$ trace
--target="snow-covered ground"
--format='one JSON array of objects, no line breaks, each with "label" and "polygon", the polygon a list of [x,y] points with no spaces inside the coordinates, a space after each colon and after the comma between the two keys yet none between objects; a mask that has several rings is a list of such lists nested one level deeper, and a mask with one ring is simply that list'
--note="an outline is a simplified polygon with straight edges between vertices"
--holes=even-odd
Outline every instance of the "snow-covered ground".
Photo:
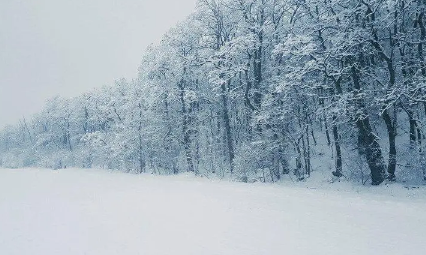
[{"label": "snow-covered ground", "polygon": [[424,187],[416,188],[393,184],[389,186],[348,188],[342,183],[314,185],[310,184],[246,184],[196,178],[188,175],[167,176],[136,175],[95,170],[68,169],[59,171],[31,169],[21,170],[0,169],[0,255],[63,255],[96,254],[103,255],[114,254],[125,255],[130,254],[201,255],[218,254],[246,255],[255,254],[261,255],[348,254],[366,255],[393,254],[426,254],[426,191]]}]

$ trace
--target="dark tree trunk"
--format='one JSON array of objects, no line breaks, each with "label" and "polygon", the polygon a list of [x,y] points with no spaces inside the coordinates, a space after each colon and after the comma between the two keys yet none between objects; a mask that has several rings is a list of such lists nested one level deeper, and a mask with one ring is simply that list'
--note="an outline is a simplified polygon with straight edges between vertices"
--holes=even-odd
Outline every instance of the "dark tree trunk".
[{"label": "dark tree trunk", "polygon": [[304,178],[304,174],[302,172],[302,150],[301,152],[299,145],[300,147],[300,140],[296,146],[297,155],[296,160],[296,168],[294,174],[297,176],[298,180],[303,180]]},{"label": "dark tree trunk", "polygon": [[333,175],[337,177],[341,177],[343,175],[342,170],[342,157],[341,152],[340,141],[338,131],[338,129],[335,123],[334,123],[336,120],[336,116],[333,116],[333,125],[332,130],[333,128],[333,133],[334,143],[336,151],[336,159],[335,172],[333,172]]},{"label": "dark tree trunk", "polygon": [[356,123],[359,131],[359,135],[358,139],[360,152],[365,155],[367,162],[371,172],[372,184],[377,185],[381,184],[384,180],[385,173],[386,169],[380,146],[377,141],[376,136],[372,132],[368,117],[357,120]]},{"label": "dark tree trunk", "polygon": [[262,78],[262,59],[261,61],[262,55],[262,48],[260,47],[256,50],[255,54],[254,63],[254,90],[255,88],[254,95],[254,105],[256,109],[260,109],[261,103],[260,82],[261,84]]},{"label": "dark tree trunk", "polygon": [[[418,46],[418,55],[420,62],[421,68],[421,72],[423,76],[426,76],[426,66],[423,49],[423,45],[424,41],[426,38],[426,28],[423,19],[425,15],[424,14],[424,6],[420,7],[421,12],[418,14],[418,18],[417,20],[420,30],[420,40]],[[420,0],[419,3],[421,2]]]},{"label": "dark tree trunk", "polygon": [[395,180],[395,173],[397,160],[396,155],[396,146],[395,141],[397,133],[396,130],[396,126],[389,113],[388,109],[383,112],[383,117],[387,127],[389,144],[389,151],[388,170],[387,168],[388,176],[389,180]]},{"label": "dark tree trunk", "polygon": [[[356,116],[356,125],[358,129],[358,140],[359,152],[365,156],[371,173],[372,185],[377,185],[381,184],[384,180],[386,169],[384,160],[380,146],[377,140],[376,136],[373,132],[370,123],[369,118],[367,114],[361,113],[361,115]],[[357,94],[361,89],[358,72],[354,66],[351,69],[351,74],[353,82],[354,88]],[[365,104],[363,99],[359,98],[357,101],[357,106],[360,111],[365,111]]]},{"label": "dark tree trunk", "polygon": [[246,71],[245,69],[244,74],[246,82],[245,92],[244,97],[244,101],[247,108],[251,111],[257,110],[256,109],[253,105],[250,100],[250,91],[252,88],[252,83],[249,77],[248,71],[250,67],[250,65],[248,65]]},{"label": "dark tree trunk", "polygon": [[[387,128],[389,145],[389,155],[388,168],[387,170],[389,175],[388,178],[393,181],[395,178],[396,163],[397,161],[395,140],[397,132],[396,131],[396,113],[393,120],[389,111],[389,109],[395,106],[393,102],[386,101],[383,107],[383,111],[382,116],[385,122]],[[383,48],[380,44],[380,40],[376,30],[372,30],[373,39],[371,42],[373,46],[386,63],[387,68],[389,77],[389,81],[387,89],[390,90],[395,86],[396,80],[396,73],[394,65],[393,55],[393,47],[395,46],[392,31],[390,34],[389,39],[389,43],[391,48],[391,52],[389,56],[385,53]],[[371,10],[369,5],[369,9],[367,13],[371,14]],[[374,15],[371,15],[372,20],[374,21]],[[398,31],[394,31],[395,33]]]},{"label": "dark tree trunk", "polygon": [[413,145],[415,144],[416,140],[416,135],[417,123],[415,119],[414,120],[413,112],[411,111],[407,111],[407,112],[409,119],[409,124],[410,128],[409,135],[410,144]]},{"label": "dark tree trunk", "polygon": [[317,142],[315,137],[313,128],[311,128],[311,136],[313,140],[314,144],[314,146],[317,146]]},{"label": "dark tree trunk", "polygon": [[419,150],[419,152],[422,152],[422,138],[423,140],[422,136],[422,132],[420,128],[419,127],[415,128],[417,129],[417,135]]},{"label": "dark tree trunk", "polygon": [[226,85],[224,82],[221,86],[222,91],[221,95],[222,99],[222,111],[226,136],[227,147],[231,174],[233,173],[234,169],[234,156],[235,158],[234,151],[232,137],[228,107],[228,99]]},{"label": "dark tree trunk", "polygon": [[[390,107],[386,104],[384,107],[388,108],[384,110],[382,116],[385,122],[387,129],[388,135],[389,147],[388,172],[388,176],[389,180],[395,180],[395,174],[397,159],[397,154],[395,140],[397,134],[396,127],[396,115],[395,113],[392,120],[390,112]],[[393,60],[389,58],[386,58],[389,75],[389,88],[394,87],[396,79],[396,75],[395,70],[393,64]],[[392,107],[396,107],[393,104]]]},{"label": "dark tree trunk", "polygon": [[331,141],[329,131],[327,120],[327,118],[324,118],[325,132],[327,141],[327,145],[329,146],[331,145]]},{"label": "dark tree trunk", "polygon": [[[340,139],[338,131],[337,123],[337,116],[333,114],[332,119],[332,127],[334,143],[335,148],[336,152],[335,171],[335,172],[332,173],[334,176],[339,177],[343,176],[342,163],[342,156],[340,143]],[[342,95],[343,91],[341,85],[341,78],[339,77],[338,79],[334,79],[335,88],[338,95]]]},{"label": "dark tree trunk", "polygon": [[304,149],[305,164],[305,168],[306,170],[305,172],[309,178],[311,174],[311,158],[310,147],[309,130],[309,124],[308,126],[307,124],[305,133],[306,137],[306,145]]},{"label": "dark tree trunk", "polygon": [[[259,45],[255,52],[254,57],[254,90],[255,88],[254,95],[254,103],[256,108],[260,110],[261,102],[261,98],[260,85],[262,81],[263,77],[262,76],[262,66],[263,44],[263,31],[259,31],[258,34],[258,40]],[[260,15],[260,24],[262,24],[263,26],[264,20],[264,11],[262,7]]]}]

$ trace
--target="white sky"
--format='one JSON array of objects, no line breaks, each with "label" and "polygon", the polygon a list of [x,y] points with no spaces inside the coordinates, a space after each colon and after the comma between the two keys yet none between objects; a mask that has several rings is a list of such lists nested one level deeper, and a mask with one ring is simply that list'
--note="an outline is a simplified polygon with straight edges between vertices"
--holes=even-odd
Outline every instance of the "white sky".
[{"label": "white sky", "polygon": [[68,97],[76,96],[95,87],[110,84],[121,77],[130,78],[136,77],[138,67],[145,48],[150,44],[158,41],[167,30],[188,15],[194,10],[196,0],[0,0],[0,128],[17,121],[24,116],[28,117],[42,108],[46,100],[56,95]]}]

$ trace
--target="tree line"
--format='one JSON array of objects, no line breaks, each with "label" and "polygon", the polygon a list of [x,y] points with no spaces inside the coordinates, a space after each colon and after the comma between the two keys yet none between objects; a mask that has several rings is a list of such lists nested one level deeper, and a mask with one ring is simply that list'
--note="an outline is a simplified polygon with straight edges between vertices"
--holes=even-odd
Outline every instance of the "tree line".
[{"label": "tree line", "polygon": [[420,181],[426,178],[426,168],[424,123],[426,119],[425,0],[199,0],[195,12],[165,34],[161,42],[148,48],[141,62],[136,80],[117,80],[114,85],[101,88],[71,99],[57,97],[48,101],[43,111],[28,120],[22,119],[18,124],[6,127],[0,134],[0,164],[9,167],[38,166],[58,168],[65,167],[101,167],[138,172],[150,171],[160,174],[174,174],[187,171],[199,174],[231,175],[242,181],[277,181],[287,174],[301,180],[308,178],[312,172],[331,164],[330,176],[353,178],[378,185],[386,179],[393,181],[400,177]]}]

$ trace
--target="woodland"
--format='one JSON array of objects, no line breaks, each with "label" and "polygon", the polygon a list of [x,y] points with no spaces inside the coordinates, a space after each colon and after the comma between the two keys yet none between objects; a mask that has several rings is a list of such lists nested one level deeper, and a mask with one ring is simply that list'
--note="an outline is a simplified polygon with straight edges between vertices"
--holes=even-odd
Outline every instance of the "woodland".
[{"label": "woodland", "polygon": [[421,183],[426,181],[425,129],[426,113],[426,35],[426,0],[199,0],[193,13],[166,33],[161,41],[148,47],[139,66],[137,77],[132,80],[120,79],[113,84],[96,89],[74,98],[55,97],[49,100],[42,111],[0,131],[0,165],[8,168],[31,167],[67,168],[72,167],[112,169],[136,173],[146,172],[164,175],[192,172],[198,175],[223,177],[245,182],[275,182],[287,176],[299,181],[306,180],[317,171],[327,171],[333,180],[344,178],[354,182],[370,183],[374,185],[399,180]]}]

